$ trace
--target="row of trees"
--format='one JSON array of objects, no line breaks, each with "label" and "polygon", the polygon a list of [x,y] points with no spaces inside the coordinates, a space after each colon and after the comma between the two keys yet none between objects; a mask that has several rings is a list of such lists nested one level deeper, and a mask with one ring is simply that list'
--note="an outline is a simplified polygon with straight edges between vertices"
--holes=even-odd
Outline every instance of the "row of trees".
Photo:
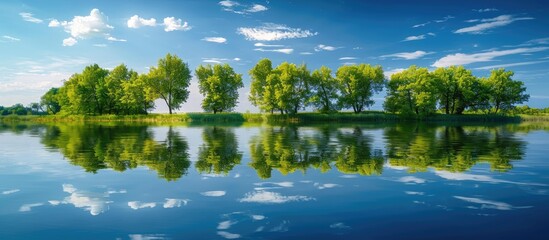
[{"label": "row of trees", "polygon": [[380,92],[386,85],[387,89],[387,96],[383,105],[385,110],[392,113],[423,115],[431,114],[439,110],[447,114],[461,114],[466,110],[480,111],[497,113],[502,110],[510,110],[516,105],[529,100],[523,82],[512,80],[513,72],[502,69],[493,70],[488,78],[478,78],[462,66],[453,66],[446,68],[439,68],[431,72],[426,68],[412,66],[401,72],[392,75],[389,80],[385,79],[381,66],[373,66],[365,64],[342,66],[337,69],[335,77],[330,68],[323,66],[311,73],[304,64],[299,66],[285,62],[273,69],[270,59],[261,59],[249,72],[252,80],[249,99],[251,103],[266,112],[296,113],[300,109],[311,107],[322,113],[334,112],[343,109],[352,109],[355,113],[359,113],[374,104],[373,95]]},{"label": "row of trees", "polygon": [[[453,66],[430,71],[426,68],[412,66],[401,72],[393,74],[389,79],[385,79],[382,67],[367,64],[347,65],[339,67],[334,75],[329,67],[324,66],[311,72],[305,64],[298,65],[286,62],[274,67],[269,59],[261,59],[249,72],[251,79],[249,101],[263,112],[287,114],[294,114],[303,109],[312,108],[322,113],[330,113],[350,108],[356,113],[360,113],[374,104],[373,96],[386,88],[387,94],[383,107],[387,112],[404,114],[425,115],[440,111],[447,114],[462,114],[465,110],[496,113],[513,109],[515,105],[528,101],[529,97],[522,81],[512,80],[513,72],[502,69],[493,70],[488,78],[478,78],[462,66]],[[43,95],[40,103],[33,104],[37,112],[97,115],[106,114],[146,114],[154,105],[155,99],[162,99],[167,106],[170,114],[177,109],[188,99],[191,71],[188,65],[175,55],[167,54],[165,58],[160,59],[156,67],[151,67],[149,73],[139,74],[122,64],[109,71],[100,67],[96,64],[88,66],[80,73],[72,75],[61,88],[53,88]],[[194,73],[198,80],[200,93],[204,95],[202,107],[205,111],[215,113],[232,111],[238,102],[238,89],[243,87],[242,75],[237,73],[227,64],[198,66]]]},{"label": "row of trees", "polygon": [[[177,109],[188,99],[191,76],[191,69],[177,56],[169,54],[164,58],[160,59],[156,67],[151,67],[149,72],[145,74],[139,74],[122,64],[110,71],[95,64],[88,66],[80,73],[72,75],[61,88],[53,88],[41,97],[41,105],[49,114],[55,114],[61,111],[68,114],[83,114],[90,115],[113,114],[119,115],[138,114],[145,114],[154,107],[154,101],[161,98],[166,104],[171,115]],[[196,71],[196,75],[199,80],[200,92],[206,96],[201,105],[205,111],[219,112],[232,110],[237,103],[238,95],[238,88],[243,87],[241,75],[236,73],[228,64],[211,66],[199,66]]]}]

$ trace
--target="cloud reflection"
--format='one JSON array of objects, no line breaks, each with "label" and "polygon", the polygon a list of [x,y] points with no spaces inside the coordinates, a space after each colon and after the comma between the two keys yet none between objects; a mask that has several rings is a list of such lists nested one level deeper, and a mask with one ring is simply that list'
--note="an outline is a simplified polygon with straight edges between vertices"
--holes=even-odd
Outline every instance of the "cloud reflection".
[{"label": "cloud reflection", "polygon": [[277,204],[296,201],[307,201],[316,200],[315,198],[304,196],[297,195],[293,196],[284,196],[279,193],[266,191],[261,190],[261,191],[250,192],[245,194],[244,198],[238,200],[241,202],[261,203],[264,204]]}]

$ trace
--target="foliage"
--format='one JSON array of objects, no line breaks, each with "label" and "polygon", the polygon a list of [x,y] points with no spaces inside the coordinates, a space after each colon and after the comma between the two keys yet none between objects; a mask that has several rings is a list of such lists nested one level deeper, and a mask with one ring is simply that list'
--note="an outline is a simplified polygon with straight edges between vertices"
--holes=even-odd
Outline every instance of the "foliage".
[{"label": "foliage", "polygon": [[340,94],[339,103],[344,108],[352,108],[355,113],[359,113],[374,103],[372,99],[373,94],[381,91],[383,87],[384,79],[383,71],[381,66],[372,66],[368,64],[362,64],[358,65],[352,65],[342,66],[337,70],[336,77],[339,84]]},{"label": "foliage", "polygon": [[311,89],[311,97],[309,101],[319,112],[324,113],[331,113],[335,112],[340,109],[337,104],[338,94],[338,83],[336,79],[332,76],[331,69],[325,66],[320,67],[322,68],[316,70],[312,72],[311,80],[309,85]]},{"label": "foliage", "polygon": [[147,86],[149,89],[151,94],[151,98],[159,98],[163,99],[168,107],[170,115],[174,109],[179,109],[182,103],[186,101],[189,95],[188,86],[189,88],[191,77],[191,72],[187,64],[183,62],[180,58],[175,55],[167,54],[166,57],[158,60],[157,67],[152,67],[149,72]]},{"label": "foliage", "polygon": [[529,95],[525,94],[526,88],[524,87],[524,83],[520,81],[516,81],[511,78],[514,74],[512,71],[506,71],[502,68],[496,70],[492,70],[489,78],[483,80],[487,86],[489,94],[489,103],[495,114],[499,112],[497,111],[503,110],[505,111],[513,108],[515,104],[519,104],[529,100]]},{"label": "foliage", "polygon": [[386,111],[394,113],[409,114],[414,114],[417,116],[422,116],[431,114],[435,112],[437,100],[436,95],[437,91],[434,78],[427,68],[419,68],[415,66],[412,66],[402,72],[393,74],[387,85],[388,87],[388,91],[384,107]]},{"label": "foliage", "polygon": [[243,87],[242,76],[241,74],[236,74],[232,68],[227,64],[222,65],[217,64],[212,67],[211,65],[203,66],[199,66],[195,71],[199,84],[199,89],[201,94],[206,95],[202,102],[202,108],[207,112],[212,112],[215,114],[219,112],[227,112],[232,110],[238,102],[238,89]]},{"label": "foliage", "polygon": [[462,66],[453,66],[446,68],[437,68],[433,73],[441,107],[446,114],[462,114],[466,108],[474,105],[476,96],[473,87],[479,80],[474,76],[473,76],[471,71],[466,69]]}]

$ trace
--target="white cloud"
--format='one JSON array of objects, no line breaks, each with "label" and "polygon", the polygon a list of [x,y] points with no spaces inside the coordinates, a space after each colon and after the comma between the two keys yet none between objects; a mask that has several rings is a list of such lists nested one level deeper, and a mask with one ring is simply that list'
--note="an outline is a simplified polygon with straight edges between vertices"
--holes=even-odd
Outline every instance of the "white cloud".
[{"label": "white cloud", "polygon": [[284,47],[284,45],[275,45],[269,44],[259,43],[255,43],[254,46],[257,47]]},{"label": "white cloud", "polygon": [[314,53],[308,52],[300,52],[301,55],[311,55]]},{"label": "white cloud", "polygon": [[262,215],[253,215],[251,216],[253,220],[258,221],[264,220],[266,217]]},{"label": "white cloud", "polygon": [[273,49],[271,49],[257,48],[253,50],[255,51],[268,52],[277,52],[286,54],[290,54],[295,50],[290,48]]},{"label": "white cloud", "polygon": [[57,27],[61,26],[61,22],[57,21],[59,20],[54,19],[50,21],[48,25],[48,27]]},{"label": "white cloud", "polygon": [[421,40],[425,39],[425,35],[423,33],[422,35],[414,36],[410,36],[406,37],[403,41],[410,41]]},{"label": "white cloud", "polygon": [[413,25],[412,28],[423,27],[431,23],[430,21],[428,22],[427,22],[419,24]]},{"label": "white cloud", "polygon": [[447,16],[442,19],[438,20],[434,20],[435,23],[440,23],[448,21],[450,19],[456,18],[454,17],[449,15]]},{"label": "white cloud", "polygon": [[399,182],[414,184],[421,184],[426,182],[426,180],[421,178],[419,178],[412,176],[404,176],[406,177],[402,177],[397,180]]},{"label": "white cloud", "polygon": [[228,229],[233,225],[237,223],[238,222],[234,221],[226,220],[228,221],[223,221],[219,223],[218,224],[217,229],[220,230],[226,230]]},{"label": "white cloud", "polygon": [[26,204],[22,205],[19,209],[20,212],[27,212],[31,211],[33,207],[36,207],[44,205],[43,203],[33,203],[31,204]]},{"label": "white cloud", "polygon": [[258,4],[252,4],[254,5],[245,11],[252,13],[264,11],[268,10],[269,9],[265,6]]},{"label": "white cloud", "polygon": [[254,185],[258,186],[273,185],[281,187],[293,187],[295,183],[287,181],[285,182],[266,182],[254,183]]},{"label": "white cloud", "polygon": [[339,223],[334,223],[329,225],[330,228],[335,229],[348,229],[352,228],[348,226],[341,222],[337,222]]},{"label": "white cloud", "polygon": [[409,191],[405,191],[406,194],[411,195],[424,195],[424,193],[422,192]]},{"label": "white cloud", "polygon": [[[481,204],[481,208],[493,209],[500,210],[512,210],[514,207],[512,205],[502,202],[487,200],[479,198],[475,198],[458,196],[453,197],[467,202]],[[525,207],[520,207],[523,208]]]},{"label": "white cloud", "polygon": [[341,186],[339,184],[329,183],[324,184],[316,183],[313,185],[319,189],[324,189],[337,187]]},{"label": "white cloud", "polygon": [[106,23],[107,17],[97,9],[92,9],[88,16],[76,16],[70,21],[59,21],[55,19],[51,20],[48,26],[51,27],[58,27],[62,26],[66,32],[72,36],[63,40],[63,46],[72,46],[77,43],[77,39],[84,39],[94,37],[101,37],[108,38],[111,36],[107,33],[114,28]]},{"label": "white cloud", "polygon": [[67,38],[63,40],[63,44],[61,45],[66,46],[72,46],[76,44],[77,42],[78,41],[74,38],[72,37],[68,37],[70,38]]},{"label": "white cloud", "polygon": [[217,234],[222,237],[226,239],[236,239],[241,237],[241,235],[239,234],[230,233],[225,231],[218,231]]},{"label": "white cloud", "polygon": [[32,13],[22,12],[18,14],[24,19],[22,20],[35,23],[42,23],[43,21],[43,20],[33,17],[33,15]]},{"label": "white cloud", "polygon": [[531,61],[527,62],[523,62],[506,64],[494,65],[482,67],[475,68],[475,69],[480,70],[489,70],[494,69],[511,67],[516,66],[520,66],[536,64],[548,62],[549,61]]},{"label": "white cloud", "polygon": [[343,57],[339,58],[339,60],[354,60],[358,58],[355,57]]},{"label": "white cloud", "polygon": [[313,49],[318,52],[321,51],[333,51],[339,48],[337,47],[330,46],[321,44],[318,45]]},{"label": "white cloud", "polygon": [[164,17],[163,25],[165,26],[164,30],[167,32],[175,31],[178,30],[187,31],[191,29],[187,22],[183,22],[183,25],[181,19],[176,19],[173,17],[166,17],[165,19]]},{"label": "white cloud", "polygon": [[106,40],[113,41],[121,42],[125,42],[128,40],[124,39],[120,39],[110,36],[106,38],[108,39]]},{"label": "white cloud", "polygon": [[226,191],[208,191],[206,192],[202,192],[201,195],[211,197],[220,197],[226,195]]},{"label": "white cloud", "polygon": [[446,67],[456,65],[464,65],[472,63],[481,62],[485,62],[492,61],[494,58],[509,55],[527,53],[537,52],[544,51],[549,49],[549,47],[536,47],[532,48],[519,48],[507,50],[495,50],[491,51],[472,54],[465,54],[461,53],[451,54],[444,57],[438,60],[430,66],[437,67]]},{"label": "white cloud", "polygon": [[128,206],[133,209],[136,210],[144,208],[152,208],[156,207],[156,203],[154,202],[142,203],[138,201],[130,201],[129,203],[128,201]]},{"label": "white cloud", "polygon": [[139,28],[143,26],[149,26],[153,27],[157,25],[156,20],[155,18],[146,19],[142,18],[137,15],[133,15],[127,22],[127,27],[130,28]]},{"label": "white cloud", "polygon": [[20,191],[20,189],[14,189],[10,190],[7,190],[2,192],[3,195],[7,195],[15,193]]},{"label": "white cloud", "polygon": [[436,36],[436,34],[432,32],[428,32],[427,35],[432,36]]},{"label": "white cloud", "polygon": [[472,9],[472,11],[483,13],[481,12],[488,12],[499,11],[498,9],[494,8],[487,8],[483,9]]},{"label": "white cloud", "polygon": [[[391,75],[396,74],[394,73],[399,73],[407,69],[403,68],[394,68],[396,69],[392,69],[384,71],[384,75],[386,79],[390,79]],[[405,170],[409,168],[402,166],[395,166],[388,164],[386,164],[385,167],[397,170]]]},{"label": "white cloud", "polygon": [[3,35],[2,38],[7,39],[9,41],[13,42],[20,41],[20,39],[18,38],[7,35]]},{"label": "white cloud", "polygon": [[482,23],[469,27],[462,28],[455,31],[453,32],[455,33],[459,33],[480,34],[485,33],[487,30],[508,25],[516,21],[523,20],[531,20],[535,18],[527,17],[516,18],[511,15],[501,15],[499,16],[494,18],[488,19],[484,19],[480,20]]},{"label": "white cloud", "polygon": [[220,5],[224,7],[231,7],[241,5],[237,2],[232,1],[228,0],[223,0],[225,1],[220,1],[219,4]]},{"label": "white cloud", "polygon": [[[202,62],[207,63],[213,63],[220,64],[229,61],[229,59],[225,58],[202,58]],[[207,175],[205,174],[202,176],[207,177],[224,177],[224,175]]]},{"label": "white cloud", "polygon": [[431,54],[434,52],[416,51],[414,52],[404,52],[379,56],[382,58],[392,57],[399,58],[407,60],[410,60],[417,59],[429,54]]},{"label": "white cloud", "polygon": [[186,206],[190,200],[188,199],[179,199],[167,198],[164,200],[166,200],[163,205],[164,208],[168,208],[181,207],[182,205]]},{"label": "white cloud", "polygon": [[93,196],[94,194],[84,192],[79,190],[70,184],[62,184],[63,191],[71,194],[63,200],[62,203],[67,204],[72,204],[77,208],[81,208],[85,210],[90,212],[91,215],[97,215],[103,212],[107,208],[107,204],[111,202],[105,200],[103,195]]},{"label": "white cloud", "polygon": [[[238,58],[233,58],[234,61],[240,61],[241,59],[237,57]],[[240,177],[240,174],[237,174],[233,177],[237,178]]]},{"label": "white cloud", "polygon": [[98,47],[107,47],[107,44],[93,44],[93,46]]},{"label": "white cloud", "polygon": [[262,26],[251,28],[241,27],[237,29],[237,33],[243,35],[247,40],[254,41],[272,41],[285,39],[302,38],[313,36],[319,34],[308,30],[303,30],[299,28],[291,28],[284,25],[269,23],[267,23]]},{"label": "white cloud", "polygon": [[220,37],[206,37],[201,40],[203,40],[208,42],[221,43],[225,43],[227,41],[226,38]]},{"label": "white cloud", "polygon": [[310,197],[297,195],[293,196],[284,196],[279,193],[274,192],[262,191],[256,191],[254,192],[246,193],[244,198],[238,200],[241,202],[248,202],[268,204],[277,204],[295,201],[308,201],[315,200],[314,198]]}]

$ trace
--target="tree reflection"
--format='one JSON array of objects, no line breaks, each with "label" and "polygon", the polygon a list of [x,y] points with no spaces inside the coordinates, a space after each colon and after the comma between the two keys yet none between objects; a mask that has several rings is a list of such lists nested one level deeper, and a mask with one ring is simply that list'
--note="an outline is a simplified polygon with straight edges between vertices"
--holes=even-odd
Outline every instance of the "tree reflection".
[{"label": "tree reflection", "polygon": [[385,136],[387,140],[386,149],[387,160],[391,165],[408,167],[409,172],[426,171],[430,167],[440,170],[456,172],[462,172],[468,170],[480,161],[490,164],[492,170],[499,171],[506,171],[512,168],[511,161],[522,159],[525,151],[525,143],[517,138],[510,132],[503,127],[481,127],[475,126],[471,127],[455,126],[431,127],[424,125],[414,126],[411,132],[409,126],[401,125],[386,129]]},{"label": "tree reflection", "polygon": [[134,168],[140,165],[144,165],[158,172],[159,176],[168,180],[175,180],[186,174],[190,165],[188,150],[188,144],[171,126],[168,130],[164,141],[158,142],[153,139],[153,133],[145,126],[112,126],[87,124],[85,125],[64,125],[48,126],[42,137],[42,143],[52,149],[58,149],[68,160],[71,164],[83,167],[85,171],[95,173],[100,169],[111,168],[117,171],[123,171]]},{"label": "tree reflection", "polygon": [[198,171],[202,173],[228,174],[236,165],[240,164],[243,155],[238,150],[238,145],[236,137],[232,129],[231,128],[217,127],[205,127],[202,134],[203,142],[202,146],[199,148],[198,159],[195,165]]},{"label": "tree reflection", "polygon": [[340,149],[335,162],[335,165],[339,171],[348,174],[353,174],[357,173],[361,175],[370,175],[374,174],[378,175],[382,173],[384,163],[384,159],[381,150],[372,150],[371,144],[372,140],[369,136],[364,134],[362,129],[358,127],[354,127],[351,133],[347,133],[339,131],[337,135]]}]

